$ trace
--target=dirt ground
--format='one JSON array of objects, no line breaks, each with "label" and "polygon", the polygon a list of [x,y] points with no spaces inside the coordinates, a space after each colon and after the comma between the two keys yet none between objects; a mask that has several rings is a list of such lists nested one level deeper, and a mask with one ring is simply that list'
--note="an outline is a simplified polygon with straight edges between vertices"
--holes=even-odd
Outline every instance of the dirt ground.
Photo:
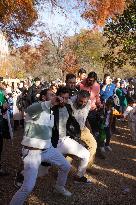
[{"label": "dirt ground", "polygon": [[[55,183],[56,176],[56,172],[53,170],[51,170],[49,175],[43,178],[38,178],[35,188],[32,193],[29,197],[26,203],[28,205],[120,205],[136,205],[136,145],[131,139],[130,133],[126,122],[118,122],[117,124],[119,133],[113,136],[111,144],[113,151],[106,153],[107,157],[106,160],[98,159],[95,160],[95,163],[92,169],[95,175],[91,174],[88,169],[87,176],[92,179],[92,183],[87,185],[81,184],[74,184],[73,179],[74,175],[72,171],[67,181],[67,187],[73,194],[71,198],[66,198],[59,195],[55,193],[53,188]],[[6,177],[0,177],[0,205],[8,205],[10,200],[14,193],[18,190],[14,186],[14,178],[16,171],[20,169],[21,165],[21,158],[20,156],[21,148],[20,144],[22,132],[20,128],[16,133],[13,146],[10,141],[8,143],[6,140],[3,155],[3,164],[7,169],[10,175]]]}]

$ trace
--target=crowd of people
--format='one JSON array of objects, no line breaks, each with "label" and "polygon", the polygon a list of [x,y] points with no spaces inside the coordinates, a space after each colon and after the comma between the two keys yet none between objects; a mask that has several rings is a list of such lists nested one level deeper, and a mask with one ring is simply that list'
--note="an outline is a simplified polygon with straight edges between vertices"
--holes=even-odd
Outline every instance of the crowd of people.
[{"label": "crowd of people", "polygon": [[74,179],[75,183],[92,183],[85,175],[87,168],[93,165],[96,156],[104,160],[108,156],[108,152],[113,151],[110,142],[112,135],[117,132],[116,125],[116,121],[118,118],[123,121],[127,119],[131,133],[132,141],[136,143],[136,81],[135,77],[127,79],[113,78],[108,74],[105,74],[103,80],[99,80],[95,72],[87,73],[85,69],[81,68],[78,73],[78,77],[74,74],[67,74],[65,82],[59,81],[55,81],[50,83],[42,82],[38,77],[34,79],[33,84],[30,85],[24,81],[15,86],[7,84],[4,82],[0,82],[0,176],[6,176],[7,173],[2,169],[1,156],[3,148],[3,138],[11,139],[18,128],[22,127],[24,134],[21,144],[22,148],[22,162],[24,166],[23,170],[18,169],[17,175],[15,180],[15,184],[19,189],[12,198],[10,205],[22,205],[33,189],[35,185],[37,177],[47,175],[52,165],[56,165],[59,171],[55,187],[55,191],[65,196],[69,197],[73,194],[65,188],[68,174],[71,168],[71,164],[67,159],[67,155],[76,156],[80,161],[75,178]]}]

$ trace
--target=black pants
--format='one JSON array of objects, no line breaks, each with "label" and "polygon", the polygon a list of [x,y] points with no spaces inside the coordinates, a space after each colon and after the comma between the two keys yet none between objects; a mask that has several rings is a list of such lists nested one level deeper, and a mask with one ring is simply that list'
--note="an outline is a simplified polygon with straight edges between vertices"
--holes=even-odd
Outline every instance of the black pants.
[{"label": "black pants", "polygon": [[105,146],[109,146],[110,144],[111,136],[111,132],[110,127],[105,127],[106,137],[106,141]]},{"label": "black pants", "polygon": [[89,112],[88,117],[89,118],[87,118],[91,128],[93,136],[94,136],[97,143],[97,146],[98,148],[104,146],[104,142],[100,142],[99,137],[99,128],[100,130],[99,125],[99,117],[96,110],[93,110]]}]

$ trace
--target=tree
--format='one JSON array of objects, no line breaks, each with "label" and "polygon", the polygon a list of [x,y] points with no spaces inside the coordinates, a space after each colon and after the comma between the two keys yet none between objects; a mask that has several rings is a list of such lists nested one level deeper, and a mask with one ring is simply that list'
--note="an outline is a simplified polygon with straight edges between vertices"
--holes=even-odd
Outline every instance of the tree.
[{"label": "tree", "polygon": [[124,67],[125,65],[130,66],[134,66],[136,67],[135,53],[136,49],[136,40],[135,36],[136,28],[136,0],[133,0],[133,1],[129,7],[125,10],[123,14],[110,22],[107,23],[104,29],[104,36],[106,36],[107,40],[107,45],[109,48],[108,52],[106,52],[103,58],[106,68],[113,72],[120,68]]},{"label": "tree", "polygon": [[103,26],[104,24],[108,19],[116,16],[116,14],[121,14],[123,11],[126,5],[127,1],[125,0],[88,0],[86,5],[86,9],[83,15],[84,18],[88,20],[92,20],[92,24],[93,23],[96,25]]},{"label": "tree", "polygon": [[79,33],[72,37],[66,38],[64,44],[67,48],[71,49],[76,56],[77,57],[78,67],[85,67],[88,72],[92,70],[94,70],[100,74],[101,76],[103,72],[103,63],[101,57],[105,51],[107,47],[103,47],[103,42],[106,42],[101,32],[96,31],[84,30],[83,30]]},{"label": "tree", "polygon": [[[34,34],[28,29],[31,28],[34,24],[34,23],[38,18],[38,11],[42,9],[42,7],[47,6],[59,7],[60,8],[64,11],[66,10],[70,12],[74,9],[83,10],[83,15],[82,15],[85,19],[90,20],[95,24],[98,25],[103,25],[106,20],[110,17],[114,16],[118,13],[122,13],[124,9],[126,4],[126,0],[75,0],[71,1],[72,6],[69,6],[70,2],[70,1],[61,0],[63,1],[52,0],[46,0],[48,1],[42,0],[1,0],[0,3],[0,29],[5,32],[6,32],[9,39],[13,44],[15,38],[20,38],[22,37],[27,39],[33,36]],[[72,5],[76,5],[73,9]],[[49,3],[51,4],[46,4]]]}]

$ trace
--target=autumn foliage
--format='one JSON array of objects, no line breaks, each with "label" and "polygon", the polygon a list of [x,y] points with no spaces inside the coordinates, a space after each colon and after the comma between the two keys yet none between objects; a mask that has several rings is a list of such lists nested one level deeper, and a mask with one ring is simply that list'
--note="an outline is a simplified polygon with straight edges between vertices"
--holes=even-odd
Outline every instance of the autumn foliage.
[{"label": "autumn foliage", "polygon": [[92,20],[94,24],[101,26],[104,25],[105,21],[110,17],[114,17],[117,14],[121,14],[124,10],[126,4],[126,0],[88,0],[86,11],[84,12],[83,17],[88,20]]},{"label": "autumn foliage", "polygon": [[[38,18],[38,12],[39,12],[38,8],[41,9],[40,5],[45,7],[48,6],[60,7],[60,8],[68,10],[70,1],[68,0],[56,1],[58,0],[46,0],[48,1],[40,0],[1,0],[0,3],[0,28],[7,33],[11,40],[12,39],[22,37],[31,37],[32,33],[33,32],[28,31],[29,28],[34,25],[34,23]],[[71,2],[77,4],[77,7],[84,7],[83,10],[82,17],[93,22],[96,25],[103,26],[105,22],[108,18],[113,17],[117,14],[121,14],[125,8],[126,2],[130,1],[132,0],[78,0],[74,0]],[[72,12],[71,7],[69,12],[73,13]],[[79,3],[84,2],[84,5]],[[47,2],[51,2],[48,5]],[[76,8],[77,9],[81,10],[79,9],[81,8]]]},{"label": "autumn foliage", "polygon": [[77,57],[73,51],[71,49],[69,52],[65,54],[64,59],[64,63],[62,67],[62,71],[64,72],[71,73],[77,73],[75,72],[79,69],[78,60],[77,62]]},{"label": "autumn foliage", "polygon": [[1,29],[6,32],[9,37],[11,38],[12,35],[17,38],[23,35],[26,36],[31,34],[26,30],[31,27],[33,23],[37,18],[37,11],[36,11],[32,0],[1,0],[0,3],[0,15]]}]

